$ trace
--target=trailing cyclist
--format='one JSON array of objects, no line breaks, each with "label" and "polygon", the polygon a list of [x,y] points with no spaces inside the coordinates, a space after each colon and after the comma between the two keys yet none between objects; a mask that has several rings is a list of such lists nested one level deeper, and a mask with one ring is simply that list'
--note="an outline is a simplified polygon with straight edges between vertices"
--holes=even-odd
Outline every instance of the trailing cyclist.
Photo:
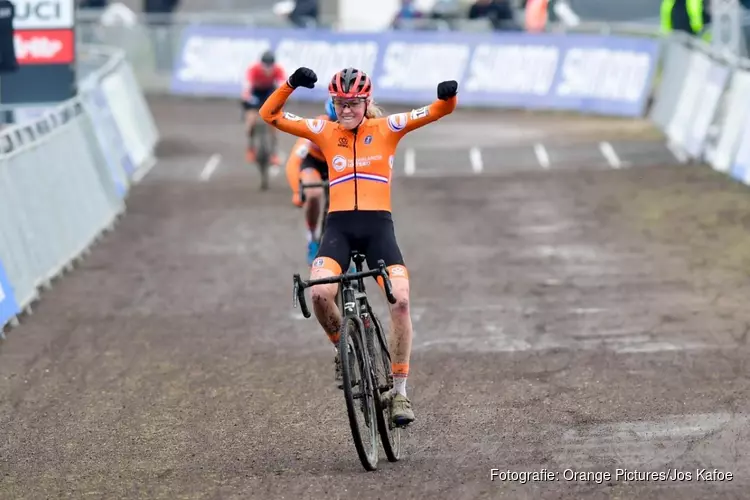
[{"label": "trailing cyclist", "polygon": [[[273,52],[269,50],[263,53],[260,61],[252,64],[247,70],[242,92],[241,105],[245,112],[245,122],[248,140],[252,135],[258,115],[257,111],[264,103],[276,88],[284,83],[286,78],[285,73],[280,65],[276,64]],[[271,129],[273,146],[270,162],[275,166],[279,166],[279,157],[276,153],[277,147],[277,137],[276,130]],[[251,164],[255,159],[255,151],[249,140],[246,155],[246,161]]]},{"label": "trailing cyclist", "polygon": [[[328,169],[325,157],[319,147],[312,142],[304,138],[299,138],[293,147],[286,165],[286,172],[287,180],[293,193],[292,202],[299,207],[303,207],[307,226],[307,241],[308,245],[307,252],[308,265],[311,265],[318,251],[320,237],[317,233],[320,217],[324,207],[324,189],[319,187],[305,189],[305,200],[303,204],[299,191],[300,180],[304,183],[317,183],[328,180]],[[315,118],[333,121],[337,119],[331,98],[326,103],[326,115],[321,115]]]},{"label": "trailing cyclist", "polygon": [[[396,302],[390,306],[392,336],[388,344],[391,352],[395,394],[390,398],[393,422],[398,425],[406,425],[415,419],[406,391],[412,341],[412,326],[409,308],[409,275],[396,239],[391,212],[391,191],[392,169],[397,146],[405,134],[446,116],[456,108],[458,83],[454,80],[437,84],[437,99],[429,106],[380,118],[381,113],[372,100],[372,81],[363,71],[347,68],[335,74],[328,85],[338,119],[336,123],[320,119],[306,119],[281,110],[296,87],[314,88],[318,76],[309,68],[300,67],[270,97],[260,109],[260,115],[267,122],[280,130],[309,140],[319,146],[328,162],[330,206],[326,229],[316,258],[312,264],[311,279],[319,279],[340,274],[349,264],[350,252],[354,247],[366,256],[368,268],[374,269],[378,260],[383,259],[388,269]],[[337,344],[341,325],[341,315],[335,302],[337,285],[315,285],[311,291],[315,315],[332,343]],[[341,371],[336,353],[337,377]]]}]

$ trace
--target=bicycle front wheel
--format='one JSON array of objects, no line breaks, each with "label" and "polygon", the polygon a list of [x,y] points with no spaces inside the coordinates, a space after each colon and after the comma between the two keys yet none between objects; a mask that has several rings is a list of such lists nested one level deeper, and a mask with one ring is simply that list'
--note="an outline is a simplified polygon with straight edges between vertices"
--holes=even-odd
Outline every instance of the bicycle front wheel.
[{"label": "bicycle front wheel", "polygon": [[373,383],[369,359],[363,344],[362,326],[360,320],[353,318],[346,318],[342,326],[339,342],[339,353],[341,364],[343,388],[351,431],[356,450],[362,464],[366,470],[373,471],[377,469],[378,456],[378,429],[374,396],[376,389]]},{"label": "bicycle front wheel", "polygon": [[370,346],[375,380],[375,389],[377,421],[381,442],[387,459],[392,462],[398,461],[401,456],[401,428],[392,423],[390,401],[385,396],[391,393],[393,386],[393,381],[390,357],[385,333],[380,322],[371,310],[370,314],[371,322],[371,333],[368,337],[368,345]]}]

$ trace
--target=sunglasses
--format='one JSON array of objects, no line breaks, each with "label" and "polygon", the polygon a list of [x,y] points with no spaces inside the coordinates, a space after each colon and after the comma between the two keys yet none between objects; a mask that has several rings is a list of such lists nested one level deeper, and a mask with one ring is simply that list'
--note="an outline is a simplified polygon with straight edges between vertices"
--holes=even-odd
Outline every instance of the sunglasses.
[{"label": "sunglasses", "polygon": [[361,106],[367,101],[363,98],[345,99],[334,98],[333,103],[335,107],[340,108],[346,107],[353,108]]}]

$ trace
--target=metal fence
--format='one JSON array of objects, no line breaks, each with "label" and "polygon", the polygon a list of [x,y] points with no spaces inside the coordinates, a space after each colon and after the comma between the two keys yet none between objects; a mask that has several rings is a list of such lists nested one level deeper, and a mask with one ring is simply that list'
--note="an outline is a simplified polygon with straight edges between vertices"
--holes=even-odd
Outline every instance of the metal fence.
[{"label": "metal fence", "polygon": [[0,267],[0,329],[20,311],[27,310],[43,288],[81,256],[105,229],[111,226],[125,208],[125,202],[130,185],[141,177],[144,171],[153,165],[153,151],[159,137],[153,119],[122,51],[104,48],[82,47],[80,53],[87,65],[99,61],[99,67],[81,80],[79,96],[46,111],[37,119],[4,128],[0,133]]}]

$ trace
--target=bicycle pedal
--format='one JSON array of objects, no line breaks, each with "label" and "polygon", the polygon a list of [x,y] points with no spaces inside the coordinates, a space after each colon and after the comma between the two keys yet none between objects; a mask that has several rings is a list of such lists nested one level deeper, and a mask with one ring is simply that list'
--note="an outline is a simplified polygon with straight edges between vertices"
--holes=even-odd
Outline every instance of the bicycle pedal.
[{"label": "bicycle pedal", "polygon": [[389,405],[395,394],[395,391],[392,389],[380,394],[380,399],[381,405]]}]

